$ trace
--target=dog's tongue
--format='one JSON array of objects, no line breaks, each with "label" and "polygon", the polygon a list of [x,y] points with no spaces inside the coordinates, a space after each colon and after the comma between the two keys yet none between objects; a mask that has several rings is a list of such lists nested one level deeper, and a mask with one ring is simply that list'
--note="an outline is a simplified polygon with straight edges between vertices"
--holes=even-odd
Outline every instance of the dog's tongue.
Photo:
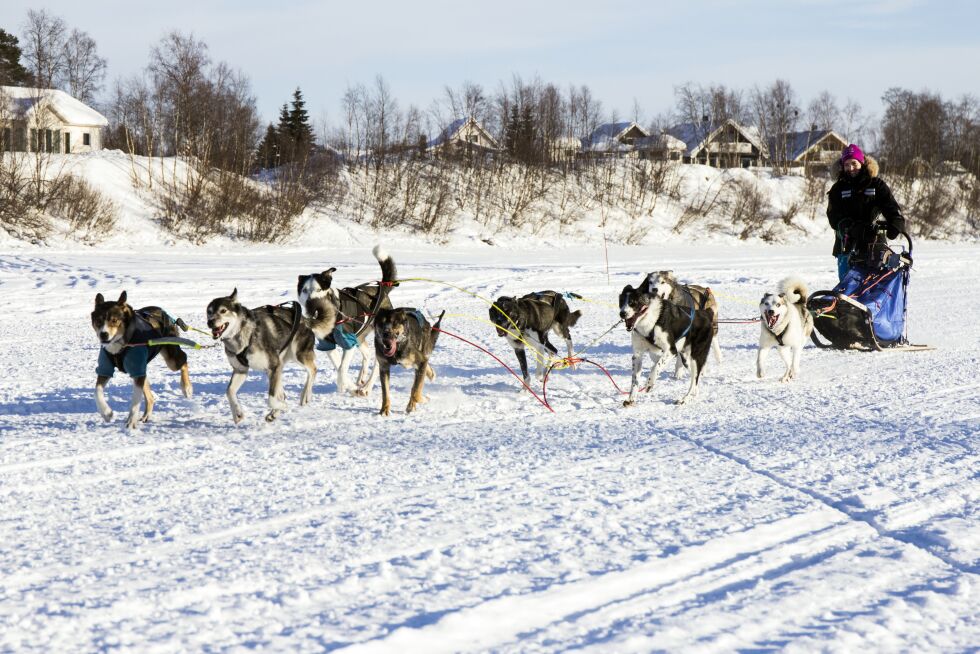
[{"label": "dog's tongue", "polygon": [[625,319],[625,326],[628,331],[632,331],[635,324],[642,315],[646,312],[646,307],[644,309],[634,314],[629,318]]},{"label": "dog's tongue", "polygon": [[766,317],[767,323],[769,328],[772,329],[775,327],[778,321],[778,315],[774,312],[767,312]]},{"label": "dog's tongue", "polygon": [[389,340],[385,339],[383,342],[384,348],[384,352],[385,356],[389,357],[393,357],[396,353],[397,349],[397,342],[393,339]]},{"label": "dog's tongue", "polygon": [[213,339],[218,339],[222,335],[224,331],[227,326],[227,323],[217,327],[212,328],[212,335]]}]

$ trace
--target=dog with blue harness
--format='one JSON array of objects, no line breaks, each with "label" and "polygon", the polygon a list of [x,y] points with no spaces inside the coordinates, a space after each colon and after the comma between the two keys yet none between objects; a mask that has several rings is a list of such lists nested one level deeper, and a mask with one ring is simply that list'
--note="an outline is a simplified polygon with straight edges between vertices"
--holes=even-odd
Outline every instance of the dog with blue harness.
[{"label": "dog with blue harness", "polygon": [[[189,377],[186,353],[176,344],[166,340],[178,337],[178,327],[187,332],[187,326],[179,318],[175,320],[160,307],[150,306],[135,310],[127,303],[127,294],[124,290],[116,301],[106,301],[101,292],[96,295],[94,309],[91,314],[91,323],[101,345],[96,370],[97,375],[95,396],[98,412],[107,423],[113,418],[113,412],[105,400],[105,386],[117,369],[131,376],[133,387],[126,427],[135,430],[140,422],[149,422],[156,399],[147,379],[147,366],[158,354],[162,355],[168,367],[174,371],[180,371],[182,393],[189,399],[192,395],[192,387]],[[139,407],[145,401],[144,415],[137,419]]]},{"label": "dog with blue harness", "polygon": [[699,383],[713,339],[713,324],[714,312],[709,309],[686,304],[682,306],[661,298],[655,290],[651,292],[649,285],[645,283],[638,288],[627,285],[619,295],[620,316],[631,335],[632,353],[632,376],[629,397],[623,404],[628,407],[634,405],[639,391],[639,378],[645,355],[649,355],[655,363],[650,371],[645,391],[651,390],[655,380],[670,355],[677,355],[690,372],[690,385],[686,394],[678,400],[677,404],[684,404],[697,396]]},{"label": "dog with blue harness", "polygon": [[[394,261],[379,245],[374,248],[373,253],[381,268],[382,275],[381,284],[366,283],[353,287],[338,289],[333,286],[333,274],[337,269],[332,267],[319,273],[298,276],[297,295],[304,310],[305,320],[316,337],[316,350],[326,352],[337,371],[337,392],[342,393],[350,390],[357,396],[368,396],[378,375],[378,365],[372,365],[373,348],[369,342],[373,329],[374,313],[380,309],[393,307],[387,295],[391,287],[397,284],[397,271]],[[361,353],[362,363],[356,384],[349,380],[348,372],[355,349]]]}]

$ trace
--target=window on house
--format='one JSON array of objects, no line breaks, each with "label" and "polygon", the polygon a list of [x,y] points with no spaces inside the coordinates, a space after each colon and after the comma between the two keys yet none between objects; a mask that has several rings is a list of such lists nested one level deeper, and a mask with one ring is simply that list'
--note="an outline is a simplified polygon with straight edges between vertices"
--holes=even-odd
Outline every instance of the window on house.
[{"label": "window on house", "polygon": [[91,144],[90,133],[83,133],[82,138],[82,144],[86,146],[90,146]]},{"label": "window on house", "polygon": [[64,152],[67,154],[71,152],[70,141],[71,136],[70,132],[64,132]]},{"label": "window on house", "polygon": [[12,134],[10,128],[3,128],[2,132],[0,132],[0,151],[10,151],[12,148],[12,139],[11,141]]}]

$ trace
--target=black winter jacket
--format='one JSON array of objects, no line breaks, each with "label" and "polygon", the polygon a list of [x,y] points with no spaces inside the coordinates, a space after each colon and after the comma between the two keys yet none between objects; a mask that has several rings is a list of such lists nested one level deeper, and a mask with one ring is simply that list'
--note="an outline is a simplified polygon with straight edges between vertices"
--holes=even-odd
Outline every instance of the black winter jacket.
[{"label": "black winter jacket", "polygon": [[880,217],[884,217],[888,230],[888,236],[893,239],[898,232],[906,230],[906,222],[888,185],[877,176],[878,164],[873,158],[869,157],[857,176],[851,179],[842,170],[837,182],[830,188],[827,214],[830,225],[836,232],[833,255],[855,251],[863,251],[873,244],[875,236],[875,221]]}]

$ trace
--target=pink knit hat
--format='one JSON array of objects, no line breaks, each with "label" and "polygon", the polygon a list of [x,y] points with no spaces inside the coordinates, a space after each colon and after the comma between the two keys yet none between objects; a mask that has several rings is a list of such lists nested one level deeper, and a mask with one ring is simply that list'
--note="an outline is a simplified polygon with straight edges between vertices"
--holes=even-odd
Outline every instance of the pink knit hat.
[{"label": "pink knit hat", "polygon": [[840,159],[840,163],[842,164],[851,159],[857,160],[859,162],[863,165],[865,162],[865,155],[858,145],[854,144],[849,144],[843,149]]}]

